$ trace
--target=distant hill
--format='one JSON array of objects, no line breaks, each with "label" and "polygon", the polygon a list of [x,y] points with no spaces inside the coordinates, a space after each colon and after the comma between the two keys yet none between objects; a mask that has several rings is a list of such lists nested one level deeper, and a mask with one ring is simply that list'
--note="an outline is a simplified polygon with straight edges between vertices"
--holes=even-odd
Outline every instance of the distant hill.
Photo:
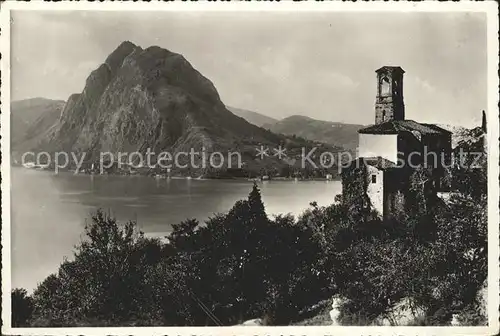
[{"label": "distant hill", "polygon": [[[71,95],[60,112],[61,101],[56,104],[59,108],[50,109],[50,117],[44,117],[39,129],[30,131],[18,142],[23,144],[22,148],[36,151],[86,153],[85,160],[87,164],[97,162],[101,152],[108,152],[113,154],[138,152],[144,155],[149,150],[155,153],[170,152],[174,157],[176,153],[204,150],[208,153],[217,152],[239,152],[245,165],[240,173],[246,176],[260,174],[288,174],[291,170],[290,163],[273,156],[272,148],[285,147],[290,157],[298,157],[303,147],[322,146],[331,151],[341,151],[342,148],[327,146],[286,136],[261,128],[230,112],[222,102],[213,83],[201,74],[180,54],[155,46],[144,49],[128,41],[119,45],[98,68],[91,72],[86,81],[83,91]],[[262,146],[271,148],[269,156],[262,160],[256,158],[256,148]],[[209,175],[215,173],[209,168],[203,168],[192,175]],[[47,114],[41,109],[40,116]],[[193,163],[199,166],[200,161]]]},{"label": "distant hill", "polygon": [[42,98],[34,98],[11,102],[11,142],[12,150],[22,151],[23,148],[28,149],[36,146],[37,142],[45,136],[45,132],[57,122],[64,107],[65,102],[61,100],[54,100]]},{"label": "distant hill", "polygon": [[262,127],[263,125],[276,123],[278,120],[267,116],[256,112],[238,108],[227,106],[225,107],[234,114],[238,116],[243,118],[249,122],[257,126]]},{"label": "distant hill", "polygon": [[438,126],[442,128],[451,132],[452,132],[452,148],[454,148],[458,146],[458,144],[464,141],[466,142],[471,141],[475,141],[475,140],[477,136],[476,132],[471,131],[473,130],[462,126],[453,125],[445,124],[438,124]]},{"label": "distant hill", "polygon": [[363,125],[334,122],[318,120],[309,117],[297,115],[294,115],[283,119],[275,123],[263,125],[263,127],[277,133],[288,135],[293,135],[310,140],[317,141],[337,146],[340,146],[352,151],[355,151],[358,145],[358,135],[357,131],[363,127]]},{"label": "distant hill", "polygon": [[471,129],[463,128],[459,133],[452,135],[452,147],[454,151],[458,153],[461,149],[465,151],[482,152],[486,149],[484,147],[487,135],[480,126]]}]

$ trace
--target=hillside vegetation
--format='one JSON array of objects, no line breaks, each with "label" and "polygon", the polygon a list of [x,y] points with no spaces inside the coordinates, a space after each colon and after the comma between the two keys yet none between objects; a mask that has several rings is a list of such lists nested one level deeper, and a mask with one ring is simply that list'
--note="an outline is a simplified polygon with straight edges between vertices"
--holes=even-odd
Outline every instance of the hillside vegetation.
[{"label": "hillside vegetation", "polygon": [[11,142],[12,150],[22,152],[37,147],[40,140],[45,138],[50,130],[58,120],[64,107],[65,101],[53,100],[42,98],[34,98],[20,101],[15,101],[11,103]]},{"label": "hillside vegetation", "polygon": [[324,121],[311,118],[304,116],[295,115],[283,119],[277,122],[264,125],[262,126],[274,132],[292,136],[293,135],[310,140],[317,141],[329,144],[343,147],[353,152],[356,151],[358,144],[358,135],[357,131],[363,127],[363,125]]}]

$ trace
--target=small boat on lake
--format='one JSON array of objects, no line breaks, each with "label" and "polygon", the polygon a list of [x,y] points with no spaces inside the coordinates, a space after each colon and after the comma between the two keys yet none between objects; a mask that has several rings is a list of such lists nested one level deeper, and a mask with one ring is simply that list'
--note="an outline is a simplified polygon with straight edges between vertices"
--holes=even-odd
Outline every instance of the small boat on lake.
[{"label": "small boat on lake", "polygon": [[35,169],[36,167],[35,163],[31,162],[25,162],[27,163],[23,163],[23,167],[26,168],[31,169]]}]

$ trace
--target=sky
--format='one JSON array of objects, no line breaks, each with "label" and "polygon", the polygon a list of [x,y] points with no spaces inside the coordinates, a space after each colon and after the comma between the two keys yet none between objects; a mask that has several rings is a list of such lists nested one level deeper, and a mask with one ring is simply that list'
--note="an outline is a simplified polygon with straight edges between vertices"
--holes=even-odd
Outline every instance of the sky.
[{"label": "sky", "polygon": [[297,114],[330,121],[366,124],[374,123],[374,106],[376,90],[376,70],[384,65],[397,65],[405,69],[404,90],[406,118],[426,122],[473,126],[480,124],[481,112],[487,108],[487,61],[486,14],[479,13],[329,12],[151,12],[72,11],[14,11],[12,15],[11,38],[11,99],[16,100],[37,97],[66,100],[70,94],[82,91],[86,79],[122,41],[128,40],[144,48],[154,45],[182,54],[200,72],[212,81],[226,105],[255,111],[278,119]]}]

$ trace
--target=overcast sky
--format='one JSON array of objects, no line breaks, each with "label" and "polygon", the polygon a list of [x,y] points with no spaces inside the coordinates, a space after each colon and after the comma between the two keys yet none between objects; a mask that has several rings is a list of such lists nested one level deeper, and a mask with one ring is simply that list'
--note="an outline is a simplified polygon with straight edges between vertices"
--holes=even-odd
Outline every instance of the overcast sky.
[{"label": "overcast sky", "polygon": [[66,100],[70,94],[81,91],[91,70],[97,68],[122,41],[129,40],[144,48],[155,45],[180,53],[198,70],[213,82],[225,104],[262,113],[277,118],[298,114],[325,120],[369,124],[374,122],[374,106],[376,83],[375,70],[384,65],[399,65],[406,71],[404,91],[407,118],[427,122],[473,125],[480,122],[480,113],[487,105],[486,15],[477,13],[312,13],[256,12],[252,13],[126,12],[19,12],[13,12],[11,55],[12,100],[41,97]]}]

